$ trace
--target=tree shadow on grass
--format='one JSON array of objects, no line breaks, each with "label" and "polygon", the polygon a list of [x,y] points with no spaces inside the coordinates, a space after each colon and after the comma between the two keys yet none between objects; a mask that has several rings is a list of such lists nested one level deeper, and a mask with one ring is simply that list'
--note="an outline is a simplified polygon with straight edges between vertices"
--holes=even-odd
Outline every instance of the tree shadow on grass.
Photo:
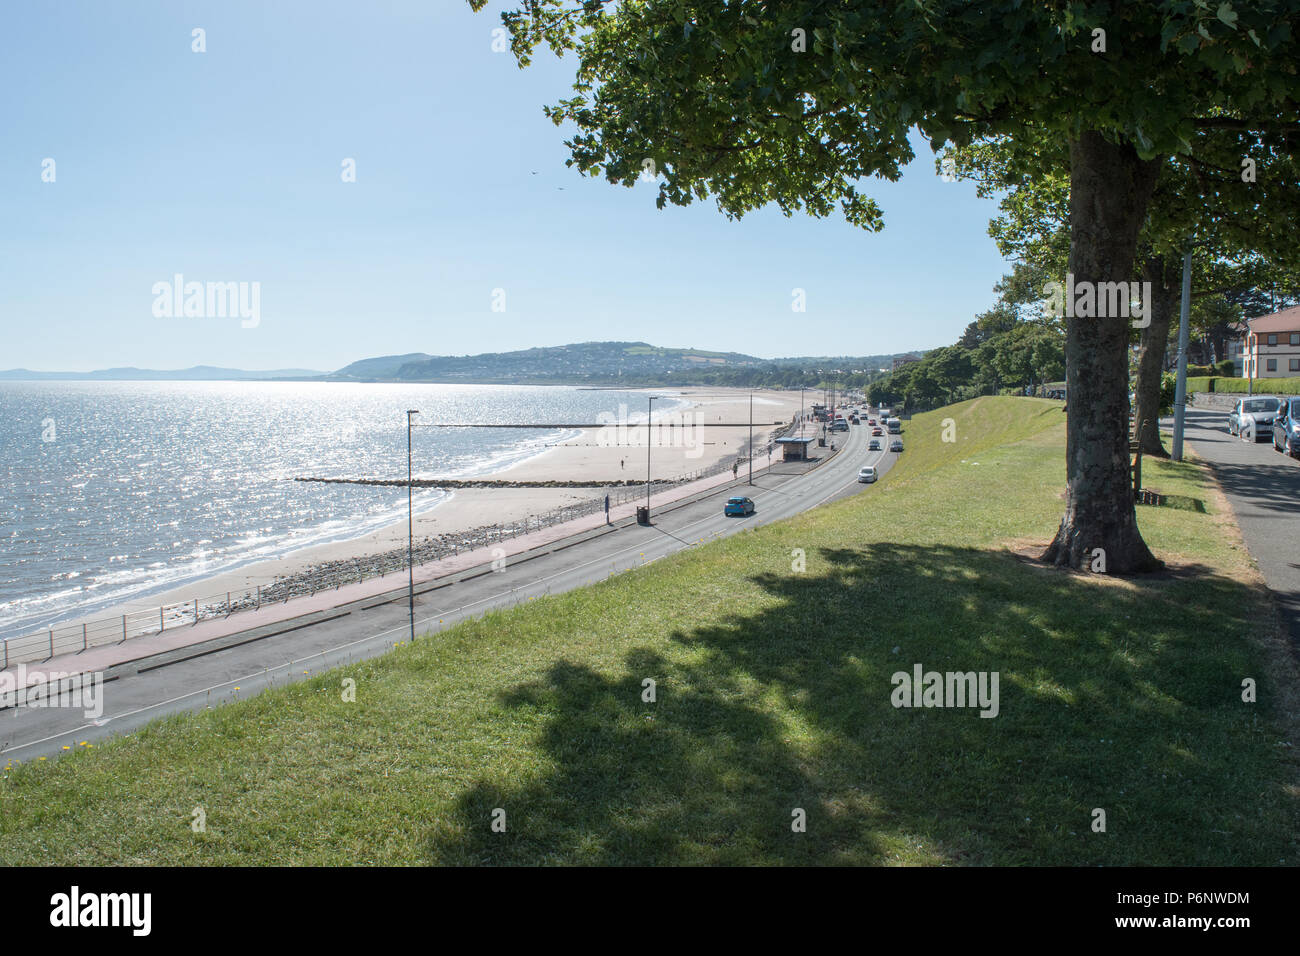
[{"label": "tree shadow on grass", "polygon": [[[1241,703],[1241,678],[1263,680],[1246,639],[1253,599],[1242,584],[1213,575],[1148,583],[1097,581],[1030,568],[1005,555],[971,549],[887,545],[810,553],[806,573],[764,574],[751,579],[768,597],[669,636],[642,634],[625,654],[626,670],[610,675],[570,661],[556,661],[542,681],[511,689],[503,703],[545,716],[533,771],[526,780],[483,779],[458,797],[455,832],[430,840],[429,859],[437,863],[752,864],[1009,863],[1032,864],[1268,864],[1295,857],[1296,807],[1283,791],[1287,770],[1261,706]],[[920,664],[925,671],[998,672],[999,715],[983,719],[976,708],[895,708],[891,676]],[[506,832],[491,831],[492,810],[506,810]],[[791,831],[796,807],[807,812],[807,832]],[[657,680],[655,703],[642,701],[645,677]],[[1106,811],[1106,832],[1093,832],[1096,807]]]}]

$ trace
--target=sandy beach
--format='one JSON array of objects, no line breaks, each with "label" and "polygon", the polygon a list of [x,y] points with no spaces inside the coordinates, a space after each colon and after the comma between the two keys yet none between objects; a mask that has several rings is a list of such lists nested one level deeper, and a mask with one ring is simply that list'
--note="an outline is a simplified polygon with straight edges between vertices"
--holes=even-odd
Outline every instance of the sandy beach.
[{"label": "sandy beach", "polygon": [[[750,391],[742,389],[645,389],[645,394],[689,400],[689,407],[662,413],[656,411],[650,433],[650,473],[653,480],[677,480],[723,461],[741,461],[749,434]],[[645,482],[647,465],[645,405],[614,415],[615,420],[548,449],[525,461],[481,478],[511,481],[556,481]],[[159,593],[150,594],[89,616],[86,620],[101,621],[165,605],[213,601],[218,595],[268,587],[284,577],[307,574],[323,563],[358,560],[407,547],[407,522],[402,520],[362,536],[304,548],[277,559],[258,562]],[[415,515],[414,536],[418,539],[459,533],[491,524],[520,522],[565,506],[603,498],[606,488],[458,488],[433,508]],[[799,392],[755,391],[753,397],[755,464],[766,463],[770,438],[800,412]],[[80,626],[82,618],[58,626]]]}]

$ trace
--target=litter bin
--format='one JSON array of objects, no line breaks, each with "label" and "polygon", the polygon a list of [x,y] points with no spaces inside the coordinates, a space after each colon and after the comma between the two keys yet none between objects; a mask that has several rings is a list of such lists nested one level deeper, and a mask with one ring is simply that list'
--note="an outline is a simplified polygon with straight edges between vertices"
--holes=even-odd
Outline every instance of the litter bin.
[{"label": "litter bin", "polygon": [[826,447],[826,440],[824,437],[820,437],[818,440],[819,447]]},{"label": "litter bin", "polygon": [[636,520],[639,525],[649,525],[650,521],[649,508],[646,506],[638,506],[636,510]]}]

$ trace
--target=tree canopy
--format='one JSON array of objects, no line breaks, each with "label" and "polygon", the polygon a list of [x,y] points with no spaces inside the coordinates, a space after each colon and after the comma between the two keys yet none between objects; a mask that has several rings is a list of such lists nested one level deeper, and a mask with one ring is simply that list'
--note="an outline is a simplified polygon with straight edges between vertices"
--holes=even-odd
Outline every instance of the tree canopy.
[{"label": "tree canopy", "polygon": [[[1066,150],[1070,191],[1069,269],[1083,284],[1130,280],[1141,230],[1162,163],[1171,155],[1198,162],[1211,136],[1239,157],[1261,144],[1289,153],[1300,140],[1297,40],[1293,33],[1300,0],[1180,0],[970,3],[966,0],[708,0],[532,0],[501,15],[522,66],[540,45],[577,55],[574,95],[548,109],[557,125],[571,124],[570,163],[587,173],[630,186],[643,176],[657,177],[659,206],[713,199],[724,214],[736,217],[771,203],[786,213],[838,214],[867,230],[883,227],[883,211],[862,189],[867,178],[897,179],[913,155],[908,133],[916,128],[936,148],[1004,138],[1023,151],[1047,142]],[[1156,565],[1137,530],[1127,466],[1127,321],[1108,316],[1067,324],[1065,349],[1071,401],[1068,425],[1066,513],[1045,558],[1056,563],[1086,568],[1096,547],[1107,551],[1109,568],[1124,573]]]}]

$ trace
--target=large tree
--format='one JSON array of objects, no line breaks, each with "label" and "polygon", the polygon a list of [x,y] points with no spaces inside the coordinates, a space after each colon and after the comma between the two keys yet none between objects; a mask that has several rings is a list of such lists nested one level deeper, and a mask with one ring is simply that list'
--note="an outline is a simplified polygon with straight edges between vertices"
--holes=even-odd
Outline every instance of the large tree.
[{"label": "large tree", "polygon": [[[848,221],[874,230],[882,225],[880,208],[858,188],[863,177],[896,178],[913,155],[908,133],[917,128],[935,148],[990,137],[1053,137],[1068,148],[1070,187],[1070,270],[1081,285],[1131,281],[1138,238],[1161,163],[1169,155],[1192,156],[1199,130],[1295,135],[1300,97],[1296,74],[1300,45],[1293,33],[1300,0],[1147,0],[1143,2],[898,0],[530,0],[501,16],[522,66],[540,45],[578,53],[575,95],[550,109],[554,121],[577,127],[567,142],[577,168],[630,186],[647,173],[660,177],[658,203],[684,204],[713,197],[723,212],[735,217],[769,203],[822,216],[840,211]],[[1157,564],[1138,532],[1129,486],[1126,436],[1128,319],[1117,316],[1070,321],[1067,331],[1067,508],[1046,560],[1080,568],[1102,547],[1111,571],[1134,572]]]},{"label": "large tree", "polygon": [[[1236,137],[1209,130],[1198,134],[1197,159],[1189,162],[1180,156],[1167,157],[1162,164],[1138,245],[1139,272],[1150,285],[1149,320],[1139,332],[1134,414],[1144,454],[1166,456],[1157,424],[1162,408],[1162,379],[1170,335],[1180,304],[1183,253],[1190,247],[1194,250],[1192,327],[1220,313],[1209,325],[1226,326],[1219,296],[1232,289],[1285,282],[1300,265],[1300,248],[1289,225],[1300,219],[1300,166],[1273,136],[1253,143],[1245,169],[1238,162]],[[1066,150],[1048,142],[1027,150],[1023,144],[1002,139],[947,151],[944,158],[959,177],[975,181],[981,196],[998,196],[1002,215],[991,221],[989,230],[1004,255],[1016,256],[1036,270],[1059,281],[1068,269],[1069,187]]]}]

